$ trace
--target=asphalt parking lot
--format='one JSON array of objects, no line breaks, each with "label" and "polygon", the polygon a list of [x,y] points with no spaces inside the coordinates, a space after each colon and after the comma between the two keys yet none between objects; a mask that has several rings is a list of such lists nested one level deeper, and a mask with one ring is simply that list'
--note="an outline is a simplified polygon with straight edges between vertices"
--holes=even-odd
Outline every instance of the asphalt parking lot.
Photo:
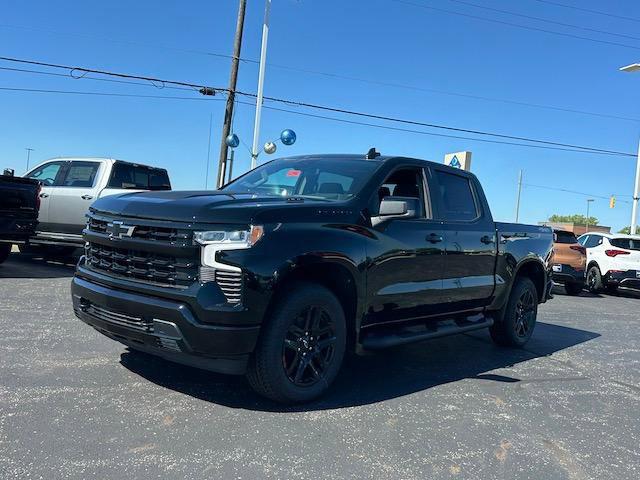
[{"label": "asphalt parking lot", "polygon": [[0,478],[365,478],[388,479],[431,478],[489,479],[640,479],[640,298],[628,295],[568,297],[562,294],[541,307],[535,336],[524,351],[495,347],[483,331],[351,359],[329,394],[315,403],[287,409],[255,396],[243,378],[217,375],[135,353],[95,332],[72,315],[68,287],[73,271],[72,260],[51,261],[15,254],[0,270]]}]

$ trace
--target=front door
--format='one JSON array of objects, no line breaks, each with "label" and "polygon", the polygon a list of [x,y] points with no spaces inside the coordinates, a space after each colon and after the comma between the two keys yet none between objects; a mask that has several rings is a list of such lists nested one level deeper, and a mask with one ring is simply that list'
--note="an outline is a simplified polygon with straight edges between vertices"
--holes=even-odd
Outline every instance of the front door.
[{"label": "front door", "polygon": [[49,231],[50,227],[49,216],[50,204],[55,187],[54,187],[61,177],[65,163],[64,161],[51,161],[41,165],[26,174],[25,177],[37,180],[41,183],[40,202],[37,231]]},{"label": "front door", "polygon": [[49,214],[49,223],[56,233],[75,234],[81,234],[86,222],[86,215],[89,207],[98,196],[97,186],[102,164],[98,161],[71,161],[66,167],[58,186],[53,187],[54,191],[50,201]]},{"label": "front door", "polygon": [[446,239],[443,284],[443,294],[446,299],[448,312],[452,313],[480,309],[491,302],[496,283],[495,270],[497,250],[495,225],[487,206],[471,177],[462,172],[459,174],[448,169],[436,167],[432,169],[433,190],[437,192],[435,200],[437,204],[437,218],[442,221]]},{"label": "front door", "polygon": [[368,301],[367,313],[362,325],[367,326],[394,323],[436,314],[441,311],[443,302],[442,293],[443,258],[445,241],[441,223],[432,218],[429,198],[424,174],[421,168],[403,168],[392,173],[379,190],[378,195],[379,200],[386,196],[401,198],[416,198],[420,200],[421,207],[415,218],[397,218],[386,221],[372,228],[377,241],[371,243],[373,251],[368,251],[367,283]]}]

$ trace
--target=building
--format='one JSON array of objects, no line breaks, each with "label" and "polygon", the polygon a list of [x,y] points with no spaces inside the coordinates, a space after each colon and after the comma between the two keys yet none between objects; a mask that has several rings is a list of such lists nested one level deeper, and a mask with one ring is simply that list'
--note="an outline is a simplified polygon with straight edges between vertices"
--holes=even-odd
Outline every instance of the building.
[{"label": "building", "polygon": [[[567,223],[561,222],[548,222],[538,222],[539,225],[548,226],[554,229],[568,231],[573,233],[577,236],[584,234],[587,230],[586,225],[582,224]],[[597,225],[589,225],[588,231],[604,233],[611,233],[611,227],[607,226]]]}]

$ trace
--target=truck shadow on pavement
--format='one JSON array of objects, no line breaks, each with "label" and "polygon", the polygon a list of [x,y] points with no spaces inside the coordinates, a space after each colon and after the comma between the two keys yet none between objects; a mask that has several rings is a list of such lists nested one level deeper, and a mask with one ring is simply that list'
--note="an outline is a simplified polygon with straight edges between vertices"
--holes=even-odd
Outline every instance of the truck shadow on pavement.
[{"label": "truck shadow on pavement", "polygon": [[32,254],[12,253],[6,261],[0,265],[0,279],[5,278],[22,278],[26,279],[31,278],[39,279],[56,278],[71,278],[74,274],[75,267],[78,257],[76,256],[44,256],[36,254]]},{"label": "truck shadow on pavement", "polygon": [[346,359],[340,374],[328,392],[319,400],[301,405],[283,406],[262,398],[253,392],[243,377],[221,375],[180,365],[146,354],[128,351],[121,355],[121,364],[132,372],[160,386],[189,395],[202,400],[234,408],[262,411],[279,412],[313,411],[366,405],[404,396],[440,385],[465,379],[475,379],[479,381],[520,382],[518,378],[486,373],[550,354],[598,338],[599,334],[583,330],[539,322],[531,340],[525,349],[510,349],[494,346],[485,330],[411,345],[361,357],[353,355]]}]

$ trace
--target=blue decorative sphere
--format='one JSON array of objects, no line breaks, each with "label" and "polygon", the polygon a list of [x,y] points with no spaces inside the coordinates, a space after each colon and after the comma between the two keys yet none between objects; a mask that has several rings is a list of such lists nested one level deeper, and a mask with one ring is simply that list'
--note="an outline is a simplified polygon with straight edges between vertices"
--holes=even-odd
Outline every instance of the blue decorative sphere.
[{"label": "blue decorative sphere", "polygon": [[228,147],[234,148],[238,147],[238,146],[240,142],[239,138],[235,133],[231,133],[233,134],[230,134],[226,137],[225,142]]},{"label": "blue decorative sphere", "polygon": [[280,139],[284,145],[292,145],[295,143],[296,139],[296,134],[293,130],[289,129],[286,129],[281,132]]}]

